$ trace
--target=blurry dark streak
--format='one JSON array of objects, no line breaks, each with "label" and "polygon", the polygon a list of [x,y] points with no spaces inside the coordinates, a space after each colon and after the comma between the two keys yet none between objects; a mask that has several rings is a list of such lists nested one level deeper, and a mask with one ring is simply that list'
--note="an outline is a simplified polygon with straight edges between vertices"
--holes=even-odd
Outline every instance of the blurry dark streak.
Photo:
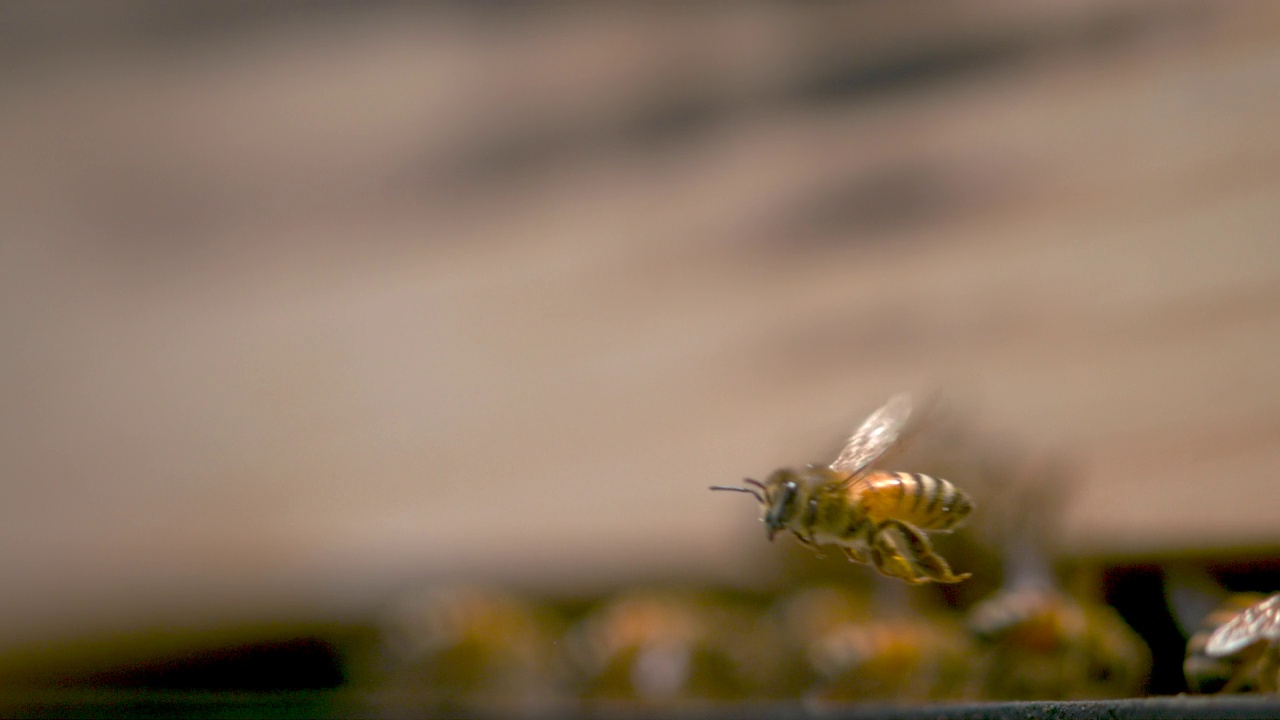
[{"label": "blurry dark streak", "polygon": [[410,159],[388,174],[382,188],[385,194],[395,197],[415,196],[425,193],[447,200],[447,195],[459,191],[523,180],[558,165],[565,164],[588,152],[589,147],[580,142],[586,133],[566,128],[526,125],[492,133],[486,138],[469,144],[442,158],[433,151]]},{"label": "blurry dark streak", "polygon": [[246,31],[271,25],[286,26],[301,19],[317,17],[335,17],[395,6],[420,7],[424,4],[401,0],[371,3],[354,0],[277,0],[270,2],[255,0],[118,0],[114,2],[91,2],[96,6],[88,12],[78,12],[77,4],[88,5],[90,0],[81,3],[67,2],[0,2],[0,78],[11,70],[30,70],[30,64],[64,56],[93,58],[122,51],[167,52],[195,44],[224,41]]},{"label": "blurry dark streak", "polygon": [[681,147],[700,140],[738,113],[725,102],[719,102],[707,97],[691,93],[680,96],[675,96],[647,104],[645,109],[617,128],[611,139],[616,145],[644,150]]},{"label": "blurry dark streak", "polygon": [[564,0],[555,2],[531,3],[524,0],[445,0],[442,4],[453,10],[463,13],[468,19],[497,26],[523,25],[531,22],[545,20],[569,10],[593,7],[611,4],[607,3],[568,2]]},{"label": "blurry dark streak", "polygon": [[968,40],[948,46],[930,48],[901,57],[868,61],[860,60],[815,70],[811,76],[800,81],[789,94],[798,104],[813,105],[861,102],[896,93],[923,89],[931,85],[952,81],[970,76],[1020,66],[1030,59],[1040,47],[1035,40],[1023,37],[1002,37],[983,40]]},{"label": "blurry dark streak", "polygon": [[[851,104],[878,100],[896,94],[915,92],[953,81],[1021,69],[1040,56],[1051,54],[1081,37],[1098,35],[1099,28],[1114,27],[1108,40],[1114,44],[1137,35],[1143,26],[1160,21],[1162,13],[1098,16],[1061,29],[1020,31],[979,38],[961,38],[892,58],[861,58],[815,68],[779,93],[740,99],[734,102],[701,100],[692,95],[674,97],[669,94],[642,106],[631,118],[614,127],[581,127],[546,130],[517,137],[477,138],[462,142],[456,160],[439,169],[438,178],[425,178],[429,187],[491,180],[499,174],[527,177],[572,156],[639,145],[669,147],[698,140],[742,115],[793,108]],[[510,3],[498,2],[503,9]]]},{"label": "blurry dark streak", "polygon": [[1200,20],[1196,5],[1168,4],[1158,9],[1104,12],[1058,26],[1047,25],[1019,30],[1010,30],[984,37],[953,38],[895,57],[861,58],[841,64],[829,64],[794,85],[789,97],[800,104],[818,104],[859,102],[897,93],[920,90],[938,84],[996,72],[1017,70],[1034,59],[1074,46],[1090,51],[1118,49],[1175,20]]},{"label": "blurry dark streak", "polygon": [[[664,2],[558,0],[547,3],[527,3],[510,0],[278,0],[269,3],[259,0],[122,0],[111,4],[116,10],[89,14],[90,20],[76,19],[70,3],[0,3],[0,59],[26,60],[67,53],[83,56],[122,48],[164,50],[175,47],[229,39],[239,33],[311,19],[346,19],[392,9],[409,9],[429,14],[445,11],[487,25],[518,26],[554,22],[557,16],[605,7],[628,6],[659,12],[687,12],[691,3],[668,0]],[[981,43],[970,42],[864,67],[861,61],[800,83],[818,94],[842,87],[847,91],[874,86],[882,88],[930,75],[947,65],[946,75],[993,53]],[[1199,21],[1210,12],[1207,4],[1182,3],[1144,11],[1121,11],[1087,19],[1054,35],[1080,35],[1082,46],[1116,44],[1139,33],[1142,26]],[[996,39],[996,47],[1027,49],[1030,43]],[[784,3],[791,7],[831,5],[829,0]],[[883,0],[863,0],[863,5],[884,5]]]},{"label": "blurry dark streak", "polygon": [[1170,695],[1187,691],[1182,666],[1184,657],[1185,641],[1164,600],[1164,584],[1162,572],[1158,566],[1131,565],[1109,569],[1103,576],[1105,599],[1147,643],[1151,650],[1153,663],[1147,693],[1159,695]]},{"label": "blurry dark streak", "polygon": [[[524,142],[512,143],[509,139],[473,141],[458,154],[458,162],[450,163],[443,181],[464,183],[502,173],[526,173],[557,161],[573,144],[584,145],[599,136],[621,139],[628,145],[635,143],[666,145],[698,139],[724,124],[726,119],[749,112],[804,105],[857,102],[891,91],[904,91],[929,82],[944,81],[958,75],[998,69],[1030,56],[1035,44],[1008,38],[964,44],[953,48],[932,49],[900,59],[886,61],[858,61],[840,67],[819,69],[778,96],[753,98],[739,103],[735,113],[712,102],[703,102],[692,98],[662,99],[641,110],[619,128],[544,134],[557,142],[536,148],[537,136],[523,137]],[[536,157],[538,164],[527,161]]]},{"label": "blurry dark streak", "polygon": [[111,693],[90,694],[70,693],[40,693],[15,700],[0,696],[0,709],[20,717],[217,718],[439,718],[477,718],[481,720],[501,720],[505,718],[565,718],[569,720],[709,720],[722,717],[743,720],[1190,720],[1280,718],[1280,701],[1273,695],[1186,696],[1064,701],[976,701],[895,705],[874,703],[817,705],[793,701],[749,701],[680,705],[603,702],[501,710],[486,706],[425,700],[421,697],[350,693],[281,693],[262,695],[231,694]]},{"label": "blurry dark streak", "polygon": [[1104,53],[1118,50],[1152,36],[1164,33],[1175,33],[1204,28],[1213,21],[1217,6],[1212,3],[1190,2],[1170,3],[1156,12],[1132,10],[1118,10],[1111,14],[1103,14],[1083,20],[1077,33],[1071,38],[1072,44],[1088,53]]},{"label": "blurry dark streak", "polygon": [[[957,78],[1019,67],[1060,42],[1117,45],[1140,34],[1145,24],[1159,24],[1169,12],[1155,10],[1095,16],[1064,27],[1031,32],[1010,30],[984,38],[958,38],[894,58],[860,58],[817,69],[780,93],[728,100],[707,98],[701,89],[664,94],[644,104],[629,118],[606,125],[576,118],[549,120],[535,126],[513,124],[508,131],[459,139],[451,160],[411,161],[385,179],[374,192],[407,198],[464,192],[502,182],[528,181],[553,168],[591,155],[633,149],[648,150],[686,148],[744,115],[800,105],[846,104],[918,89]],[[832,242],[836,236],[881,231],[933,219],[957,203],[944,183],[920,167],[884,169],[878,177],[855,178],[848,187],[838,187],[783,221],[784,231],[818,247]],[[135,4],[135,33],[162,45],[184,44],[188,39],[222,37],[263,24],[276,24],[303,16],[360,12],[407,3],[364,3],[353,0],[286,1],[266,4],[252,0],[214,0],[189,3],[143,0]],[[524,23],[545,23],[572,3],[555,3],[535,9],[506,0],[479,2],[410,4],[425,10],[466,7],[472,13]],[[169,235],[186,230],[181,224],[201,221],[176,220],[178,212],[127,211],[114,219],[128,235],[133,222],[141,237]],[[1181,4],[1171,12],[1186,16]],[[134,201],[135,209],[149,204]],[[211,215],[197,207],[202,218]]]},{"label": "blurry dark streak", "polygon": [[117,718],[123,720],[137,718],[309,718],[384,717],[372,701],[367,708],[351,708],[342,691],[301,691],[268,693],[200,692],[97,689],[43,689],[32,692],[0,693],[0,713],[5,717],[40,718]]},{"label": "blurry dark streak", "polygon": [[[1273,553],[1246,560],[1242,559],[1231,561],[1217,561],[1208,563],[1206,569],[1220,584],[1232,592],[1256,592],[1269,594],[1280,591],[1280,558]],[[1239,557],[1245,557],[1242,552]]]},{"label": "blurry dark streak", "polygon": [[167,0],[150,0],[150,7],[139,13],[138,39],[161,51],[175,45],[187,45],[194,42],[219,42],[246,30],[255,30],[269,25],[284,26],[302,19],[346,17],[358,13],[367,14],[371,8],[384,8],[411,3],[381,1],[374,4],[357,0],[274,0],[268,3],[257,0],[218,0],[171,2]]},{"label": "blurry dark streak", "polygon": [[62,677],[56,684],[63,687],[126,688],[161,690],[251,691],[269,691],[337,688],[345,681],[344,663],[338,649],[329,642],[313,638],[300,638],[287,641],[258,643],[185,654],[77,676]]},{"label": "blurry dark streak", "polygon": [[772,246],[784,253],[815,249],[834,244],[845,245],[852,241],[861,244],[890,240],[893,231],[914,227],[936,220],[954,210],[960,201],[958,194],[933,166],[920,162],[907,162],[873,171],[808,195],[778,223],[770,236],[782,238]]},{"label": "blurry dark streak", "polygon": [[512,128],[466,144],[442,162],[435,159],[411,161],[390,175],[385,187],[393,196],[406,192],[446,193],[481,186],[526,180],[548,170],[594,154],[631,150],[652,151],[684,148],[710,134],[729,117],[738,115],[730,107],[693,96],[666,98],[647,105],[620,124],[602,127],[541,126]]}]

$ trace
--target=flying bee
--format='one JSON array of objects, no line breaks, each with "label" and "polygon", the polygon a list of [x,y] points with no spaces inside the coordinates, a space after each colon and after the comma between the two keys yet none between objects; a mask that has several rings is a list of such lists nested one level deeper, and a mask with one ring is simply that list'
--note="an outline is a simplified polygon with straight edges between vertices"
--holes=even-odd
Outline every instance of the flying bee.
[{"label": "flying bee", "polygon": [[851,435],[836,460],[828,466],[809,465],[799,470],[786,468],[773,472],[764,482],[747,478],[743,487],[713,486],[712,490],[750,493],[761,504],[762,516],[770,541],[779,531],[787,530],[812,550],[825,543],[839,546],[852,562],[874,565],[882,574],[914,584],[927,582],[956,583],[970,577],[969,573],[954,575],[946,561],[934,551],[924,531],[949,532],[959,526],[973,509],[969,497],[948,481],[923,474],[875,470],[875,463],[898,444],[912,408],[908,396],[899,394],[874,413]]},{"label": "flying bee", "polygon": [[1205,619],[1204,627],[1189,639],[1184,670],[1192,690],[1200,692],[1213,691],[1227,693],[1251,690],[1270,693],[1280,691],[1280,593],[1263,598],[1255,593],[1234,595]]}]

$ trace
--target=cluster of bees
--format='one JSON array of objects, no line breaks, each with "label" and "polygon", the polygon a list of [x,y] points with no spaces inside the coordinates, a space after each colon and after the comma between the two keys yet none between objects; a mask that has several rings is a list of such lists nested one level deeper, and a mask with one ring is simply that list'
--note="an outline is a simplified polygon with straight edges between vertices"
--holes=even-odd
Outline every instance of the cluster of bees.
[{"label": "cluster of bees", "polygon": [[1108,606],[1077,601],[1053,590],[1004,590],[965,612],[898,600],[891,589],[870,590],[860,585],[816,584],[775,596],[719,590],[661,587],[627,590],[586,605],[543,603],[495,588],[449,587],[414,593],[389,613],[382,631],[375,683],[377,688],[429,703],[475,703],[526,708],[569,700],[663,704],[799,699],[813,703],[894,702],[1007,699],[1122,697],[1141,693],[1149,660],[1144,643]]},{"label": "cluster of bees", "polygon": [[[376,659],[366,669],[365,686],[392,693],[400,705],[477,705],[507,709],[551,708],[568,701],[616,702],[663,705],[715,702],[801,700],[817,706],[845,703],[906,703],[1005,700],[1064,700],[1142,696],[1152,659],[1145,643],[1111,607],[1046,585],[1011,583],[964,609],[949,607],[936,594],[866,583],[816,583],[780,594],[665,586],[628,589],[593,601],[542,602],[496,587],[446,586],[405,595],[383,619]],[[1280,678],[1280,595],[1236,594],[1209,616],[1187,644],[1186,675],[1190,690],[1201,693],[1276,692]]]},{"label": "cluster of bees", "polygon": [[[778,470],[763,480],[711,489],[749,494],[757,501],[768,539],[783,532],[811,550],[834,545],[848,560],[878,569],[879,578],[842,562],[845,579],[788,583],[788,590],[772,594],[674,587],[632,589],[590,602],[546,604],[494,588],[444,587],[405,596],[385,618],[374,679],[380,688],[430,702],[509,704],[526,708],[573,699],[653,704],[800,698],[810,703],[1081,699],[1136,696],[1144,693],[1152,661],[1147,645],[1101,597],[1100,585],[1077,582],[1067,592],[1050,565],[1046,547],[1061,484],[1041,467],[1039,484],[1022,482],[1023,493],[978,481],[979,497],[992,500],[990,520],[973,528],[976,540],[951,544],[950,554],[976,573],[956,573],[932,543],[930,533],[946,536],[967,521],[975,505],[966,491],[937,476],[877,469],[905,436],[912,405],[901,395],[874,413],[850,437],[831,465]],[[1185,669],[1193,692],[1276,691],[1280,673],[1280,594],[1269,598],[1240,596],[1205,619],[1205,625],[1188,643]],[[976,466],[953,457],[945,470],[979,478],[1025,478],[1028,473]]]}]

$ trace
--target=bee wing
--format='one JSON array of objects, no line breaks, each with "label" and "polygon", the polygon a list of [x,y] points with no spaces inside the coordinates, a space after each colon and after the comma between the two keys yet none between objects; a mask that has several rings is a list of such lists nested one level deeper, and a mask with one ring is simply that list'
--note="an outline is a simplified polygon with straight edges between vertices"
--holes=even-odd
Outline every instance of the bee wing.
[{"label": "bee wing", "polygon": [[1230,655],[1256,642],[1263,640],[1280,640],[1280,594],[1276,594],[1248,608],[1217,628],[1210,636],[1205,645],[1204,653],[1211,657],[1221,657]]},{"label": "bee wing", "polygon": [[894,395],[883,407],[871,414],[851,436],[837,458],[829,467],[833,470],[856,477],[896,444],[911,413],[912,405],[908,394]]}]

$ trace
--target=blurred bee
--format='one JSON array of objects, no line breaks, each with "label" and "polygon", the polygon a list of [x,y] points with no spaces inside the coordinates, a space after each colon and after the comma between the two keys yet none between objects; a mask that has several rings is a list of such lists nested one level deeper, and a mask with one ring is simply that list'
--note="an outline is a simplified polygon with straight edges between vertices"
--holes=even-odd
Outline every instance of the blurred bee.
[{"label": "blurred bee", "polygon": [[843,625],[873,621],[872,596],[865,587],[818,585],[803,588],[779,599],[770,614],[778,634],[778,655],[780,659],[777,678],[784,685],[789,696],[796,696],[814,687],[821,677],[814,666],[812,650],[815,644]]},{"label": "blurred bee", "polygon": [[809,646],[806,657],[820,679],[807,696],[809,700],[842,703],[874,700],[915,702],[957,699],[965,696],[971,663],[970,647],[960,628],[936,619],[909,617],[888,617],[861,623],[847,623],[834,628]]},{"label": "blurred bee", "polygon": [[914,584],[926,582],[957,583],[971,576],[967,573],[955,575],[945,560],[935,553],[923,531],[950,532],[965,520],[973,508],[969,497],[950,482],[924,474],[874,470],[875,463],[897,445],[912,408],[908,397],[900,394],[876,411],[854,432],[835,461],[828,466],[810,465],[802,469],[779,469],[762,482],[747,477],[744,487],[712,486],[712,490],[750,493],[762,505],[762,516],[770,541],[782,529],[791,532],[801,543],[816,550],[819,544],[837,544],[853,563],[873,564],[882,574]]},{"label": "blurred bee", "polygon": [[707,699],[734,700],[755,696],[764,690],[775,671],[770,637],[758,614],[703,594],[677,591],[635,590],[621,595],[604,604],[568,631],[563,647],[580,696],[592,700],[620,700],[658,704],[676,704]]},{"label": "blurred bee", "polygon": [[526,599],[500,589],[459,585],[435,587],[398,596],[385,613],[379,628],[380,650],[373,680],[380,689],[405,694],[405,703],[422,703],[426,706],[466,704],[509,709],[539,707],[558,697],[557,679],[552,672],[555,640],[559,632],[558,624],[545,609]]},{"label": "blurred bee", "polygon": [[1277,692],[1280,679],[1280,593],[1267,597],[1254,593],[1240,593],[1232,596],[1206,617],[1200,630],[1189,639],[1183,671],[1192,691],[1227,693],[1253,691],[1271,693]]},{"label": "blurred bee", "polygon": [[781,670],[807,702],[817,706],[833,703],[866,702],[917,702],[964,698],[970,674],[969,645],[962,628],[948,615],[916,606],[931,596],[905,594],[909,587],[890,580],[882,580],[870,591],[828,586],[809,587],[781,600],[774,612],[783,634]]},{"label": "blurred bee", "polygon": [[1113,609],[1101,603],[1078,601],[1047,585],[1023,584],[1004,589],[976,605],[969,613],[968,626],[983,651],[982,694],[989,699],[1077,699],[1134,696],[1142,690],[1152,661],[1146,645]]}]

